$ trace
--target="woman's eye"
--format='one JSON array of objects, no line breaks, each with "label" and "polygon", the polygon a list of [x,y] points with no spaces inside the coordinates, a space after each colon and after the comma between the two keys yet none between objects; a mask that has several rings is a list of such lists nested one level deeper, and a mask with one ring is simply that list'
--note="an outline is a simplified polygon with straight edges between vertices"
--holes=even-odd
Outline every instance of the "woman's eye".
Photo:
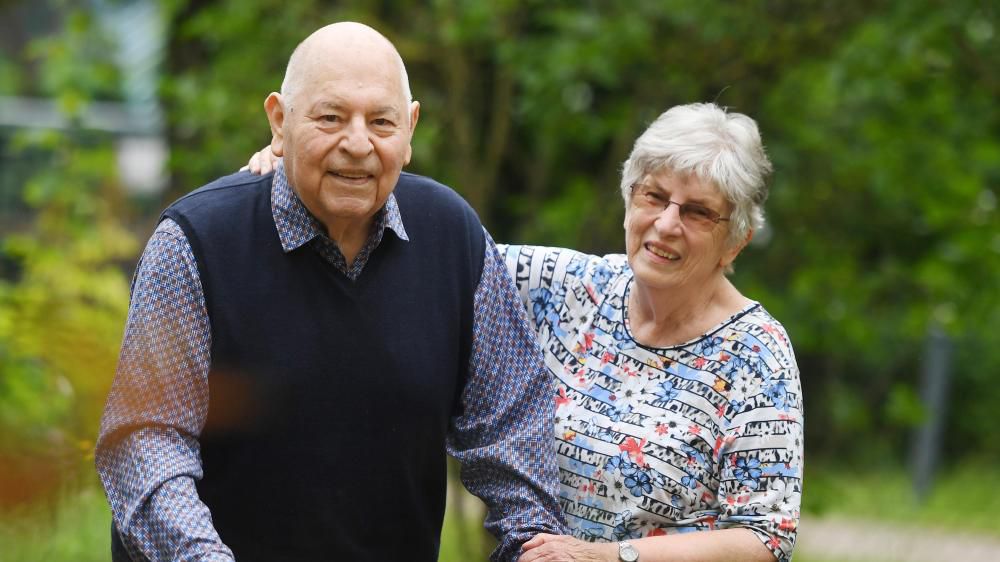
[{"label": "woman's eye", "polygon": [[695,205],[688,205],[686,209],[689,215],[699,220],[713,220],[714,216],[714,212],[707,208]]}]

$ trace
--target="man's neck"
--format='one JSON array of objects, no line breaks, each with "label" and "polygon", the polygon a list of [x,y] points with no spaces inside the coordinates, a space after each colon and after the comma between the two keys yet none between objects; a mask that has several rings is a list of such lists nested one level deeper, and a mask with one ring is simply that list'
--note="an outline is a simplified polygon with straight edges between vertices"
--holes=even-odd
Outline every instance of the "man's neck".
[{"label": "man's neck", "polygon": [[346,224],[336,221],[328,221],[330,224],[325,224],[327,235],[337,246],[344,257],[349,268],[369,239],[376,221],[376,215],[369,217],[363,222],[356,221]]}]

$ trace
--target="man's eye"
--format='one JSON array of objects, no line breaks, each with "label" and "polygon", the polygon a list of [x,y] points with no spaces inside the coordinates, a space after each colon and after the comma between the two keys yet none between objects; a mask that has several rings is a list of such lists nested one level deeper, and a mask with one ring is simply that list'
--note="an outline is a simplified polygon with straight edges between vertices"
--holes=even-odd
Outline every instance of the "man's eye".
[{"label": "man's eye", "polygon": [[328,123],[335,123],[340,121],[339,116],[335,115],[324,115],[320,118],[324,121]]},{"label": "man's eye", "polygon": [[388,127],[394,125],[389,119],[383,118],[378,118],[371,121],[375,126],[384,127]]}]

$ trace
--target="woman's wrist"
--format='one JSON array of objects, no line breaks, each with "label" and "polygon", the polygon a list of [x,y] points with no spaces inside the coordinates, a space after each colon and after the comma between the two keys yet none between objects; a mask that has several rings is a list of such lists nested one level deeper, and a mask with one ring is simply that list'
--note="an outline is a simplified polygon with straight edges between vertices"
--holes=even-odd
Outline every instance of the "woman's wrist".
[{"label": "woman's wrist", "polygon": [[619,542],[612,542],[610,543],[599,543],[602,548],[601,559],[610,562],[620,562],[619,553]]}]

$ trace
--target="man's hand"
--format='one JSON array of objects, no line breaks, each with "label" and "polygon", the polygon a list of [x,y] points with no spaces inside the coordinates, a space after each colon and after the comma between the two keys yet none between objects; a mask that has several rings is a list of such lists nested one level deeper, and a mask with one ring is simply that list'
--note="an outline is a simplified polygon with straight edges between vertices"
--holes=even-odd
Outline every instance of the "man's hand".
[{"label": "man's hand", "polygon": [[590,543],[565,535],[538,534],[522,545],[522,553],[519,559],[520,562],[618,562],[618,548],[616,543]]}]

